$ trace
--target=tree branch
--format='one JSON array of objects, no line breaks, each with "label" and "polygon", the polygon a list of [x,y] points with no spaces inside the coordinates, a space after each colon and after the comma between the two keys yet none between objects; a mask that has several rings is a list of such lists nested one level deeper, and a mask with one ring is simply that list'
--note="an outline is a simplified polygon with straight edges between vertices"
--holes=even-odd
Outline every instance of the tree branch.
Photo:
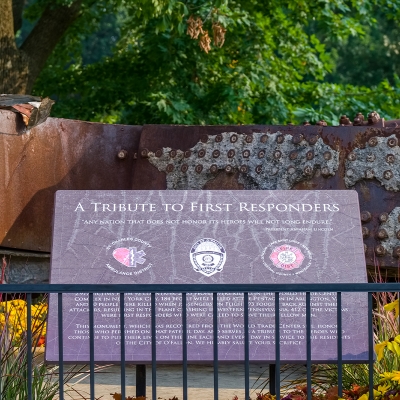
[{"label": "tree branch", "polygon": [[53,6],[49,4],[33,29],[20,48],[27,56],[29,61],[29,75],[27,87],[27,93],[31,93],[30,92],[34,83],[44,66],[48,58],[60,40],[67,30],[75,21],[80,16],[82,0],[76,0],[69,6]]}]

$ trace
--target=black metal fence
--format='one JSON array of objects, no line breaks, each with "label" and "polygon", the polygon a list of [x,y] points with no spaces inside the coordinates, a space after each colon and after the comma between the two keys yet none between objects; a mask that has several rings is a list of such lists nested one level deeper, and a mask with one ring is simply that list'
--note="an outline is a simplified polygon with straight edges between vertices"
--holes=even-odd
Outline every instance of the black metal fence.
[{"label": "black metal fence", "polygon": [[[342,293],[358,293],[363,292],[368,294],[368,358],[367,362],[369,366],[369,397],[373,399],[374,333],[373,322],[373,294],[381,292],[400,292],[400,284],[396,283],[374,284],[347,283],[349,284],[234,284],[230,285],[218,284],[207,285],[203,284],[179,284],[119,285],[111,284],[99,285],[89,284],[19,285],[2,285],[1,290],[2,294],[11,293],[25,293],[27,301],[27,343],[32,343],[31,314],[32,294],[39,293],[58,293],[58,330],[59,342],[63,343],[63,325],[62,321],[63,293],[88,293],[89,299],[90,375],[90,399],[95,400],[94,312],[93,293],[119,293],[120,297],[121,369],[121,397],[125,400],[125,365],[125,330],[124,293],[151,293],[151,335],[152,399],[157,399],[157,366],[156,343],[156,293],[182,293],[182,310],[186,310],[186,293],[213,293],[213,356],[214,378],[214,399],[218,399],[218,363],[218,293],[243,293],[244,299],[244,341],[245,399],[250,399],[249,361],[249,293],[275,293],[275,310],[279,310],[280,301],[278,293],[293,292],[306,293],[306,341],[307,357],[306,361],[307,373],[307,398],[312,399],[312,368],[313,361],[311,355],[311,306],[310,297],[311,293],[326,292],[332,292],[337,294],[337,332],[342,332]],[[281,365],[280,354],[280,314],[275,312],[275,376],[274,382],[270,382],[270,390],[276,392],[276,398],[280,399],[280,369]],[[182,387],[184,400],[188,399],[188,380],[187,369],[188,365],[187,338],[187,317],[186,312],[182,312],[182,370],[183,374]],[[337,334],[337,356],[338,396],[342,397],[342,376],[343,372],[342,345],[342,335]],[[63,348],[59,345],[59,399],[64,400],[63,369]],[[33,400],[32,389],[32,354],[28,350],[27,367],[27,374],[28,400]]]}]

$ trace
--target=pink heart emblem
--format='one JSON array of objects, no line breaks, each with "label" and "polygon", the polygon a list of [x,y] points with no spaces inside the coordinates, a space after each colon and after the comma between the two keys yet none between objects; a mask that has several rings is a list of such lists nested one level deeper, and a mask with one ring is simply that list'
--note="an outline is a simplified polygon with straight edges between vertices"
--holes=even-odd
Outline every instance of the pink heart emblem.
[{"label": "pink heart emblem", "polygon": [[113,257],[119,262],[124,265],[128,267],[130,266],[130,250],[127,248],[118,248],[113,251]]}]

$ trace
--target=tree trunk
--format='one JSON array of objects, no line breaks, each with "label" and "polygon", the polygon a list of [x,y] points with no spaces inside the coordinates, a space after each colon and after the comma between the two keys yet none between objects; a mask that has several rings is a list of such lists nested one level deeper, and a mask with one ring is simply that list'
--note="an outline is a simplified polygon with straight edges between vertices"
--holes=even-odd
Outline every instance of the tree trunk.
[{"label": "tree trunk", "polygon": [[14,32],[13,11],[12,0],[0,0],[0,15],[2,16],[0,20],[0,93],[23,93],[27,91],[28,75],[28,59],[24,53],[18,50],[15,41]]},{"label": "tree trunk", "polygon": [[[15,42],[14,29],[13,0],[0,0],[0,93],[19,94],[30,94],[34,84],[45,64],[48,58],[66,31],[75,21],[80,16],[82,0],[77,0],[68,6],[59,6],[55,5],[50,2],[32,31],[25,40],[20,49],[18,49]],[[16,14],[16,8],[14,5],[14,14]]]}]

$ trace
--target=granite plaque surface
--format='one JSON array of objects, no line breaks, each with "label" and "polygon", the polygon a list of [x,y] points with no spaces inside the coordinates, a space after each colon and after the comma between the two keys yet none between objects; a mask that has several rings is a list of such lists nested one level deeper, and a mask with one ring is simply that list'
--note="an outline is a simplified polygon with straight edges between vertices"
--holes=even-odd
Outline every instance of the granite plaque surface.
[{"label": "granite plaque surface", "polygon": [[[367,282],[359,213],[358,196],[355,191],[58,191],[56,197],[51,272],[51,283],[196,284],[269,283],[340,283]],[[182,358],[182,322],[181,294],[158,293],[156,298],[157,362],[179,362]],[[306,360],[305,293],[280,293],[280,313],[281,361],[298,362]],[[238,293],[220,293],[218,297],[218,348],[220,361],[238,361],[244,359],[243,295]],[[126,294],[125,299],[125,318],[126,360],[138,363],[151,361],[150,294]],[[275,360],[274,294],[270,293],[249,294],[249,329],[250,361]],[[63,294],[64,360],[78,362],[89,361],[89,319],[87,294]],[[336,293],[311,293],[312,359],[316,361],[328,361],[337,359]],[[212,294],[187,294],[188,361],[211,361],[213,355]],[[120,355],[119,295],[111,293],[94,294],[95,320],[95,361],[119,361]],[[367,360],[367,299],[365,294],[344,294],[342,298],[343,322],[343,360]],[[53,295],[50,302],[46,351],[47,361],[58,361],[57,297]]]}]

